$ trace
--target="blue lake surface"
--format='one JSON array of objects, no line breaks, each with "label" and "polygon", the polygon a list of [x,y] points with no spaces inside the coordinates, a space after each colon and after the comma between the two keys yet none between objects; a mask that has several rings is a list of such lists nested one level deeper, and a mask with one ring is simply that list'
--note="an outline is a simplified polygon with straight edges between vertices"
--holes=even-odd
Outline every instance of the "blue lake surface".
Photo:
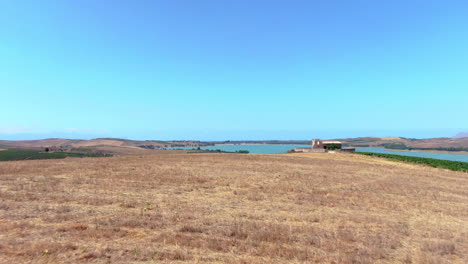
[{"label": "blue lake surface", "polygon": [[356,151],[359,152],[369,152],[400,155],[408,156],[428,158],[456,161],[468,162],[468,154],[460,153],[438,153],[434,152],[414,151],[406,151],[390,150],[382,148],[357,148]]},{"label": "blue lake surface", "polygon": [[[201,149],[208,150],[215,150],[220,149],[218,150],[233,152],[241,150],[246,150],[251,153],[258,154],[276,154],[285,153],[295,148],[307,148],[311,145],[303,145],[281,144],[256,144],[250,145],[244,144],[246,145],[217,145],[213,146],[201,147]],[[182,148],[185,149],[193,149],[191,148]]]},{"label": "blue lake surface", "polygon": [[[285,153],[295,148],[308,148],[311,146],[309,145],[277,144],[247,144],[243,145],[217,145],[213,146],[201,147],[201,149],[208,150],[216,150],[218,149],[224,151],[233,152],[241,150],[246,150],[251,153],[258,154],[278,154]],[[438,159],[447,160],[457,161],[468,162],[468,154],[460,153],[441,153],[418,151],[406,151],[390,150],[382,148],[357,148],[356,151],[361,152],[371,152],[380,153],[401,155],[418,157]],[[193,149],[190,147],[188,148],[178,148],[181,149]]]}]

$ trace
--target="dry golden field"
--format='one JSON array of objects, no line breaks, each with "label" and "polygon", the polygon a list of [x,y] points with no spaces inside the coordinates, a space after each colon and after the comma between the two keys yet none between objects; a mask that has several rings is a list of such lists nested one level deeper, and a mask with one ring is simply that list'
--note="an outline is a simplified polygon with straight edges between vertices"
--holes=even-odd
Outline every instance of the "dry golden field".
[{"label": "dry golden field", "polygon": [[165,155],[124,156],[107,158],[95,158],[0,162],[0,263],[176,263],[180,262],[203,263],[468,263],[468,174],[350,154],[291,154],[285,155],[221,154],[169,154]]}]

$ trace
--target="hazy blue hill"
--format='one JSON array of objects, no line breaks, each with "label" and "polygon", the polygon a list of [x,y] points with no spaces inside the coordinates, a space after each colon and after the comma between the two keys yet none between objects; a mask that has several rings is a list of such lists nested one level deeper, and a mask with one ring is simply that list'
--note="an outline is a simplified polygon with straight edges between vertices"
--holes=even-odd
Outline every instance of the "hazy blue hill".
[{"label": "hazy blue hill", "polygon": [[456,138],[468,138],[468,132],[462,132],[457,134],[453,137]]}]

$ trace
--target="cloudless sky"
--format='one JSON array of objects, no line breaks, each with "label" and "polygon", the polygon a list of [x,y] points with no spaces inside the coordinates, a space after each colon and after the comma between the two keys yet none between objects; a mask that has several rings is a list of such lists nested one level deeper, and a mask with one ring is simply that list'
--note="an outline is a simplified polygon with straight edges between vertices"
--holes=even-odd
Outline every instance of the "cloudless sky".
[{"label": "cloudless sky", "polygon": [[426,137],[449,136],[468,129],[468,2],[445,0],[398,0],[386,1],[364,0],[295,0],[244,0],[230,1],[208,0],[134,0],[130,1],[100,0],[65,1],[61,0],[13,1],[0,1],[0,139],[58,137],[92,137],[103,136],[142,139],[299,139],[365,136],[393,136]]}]

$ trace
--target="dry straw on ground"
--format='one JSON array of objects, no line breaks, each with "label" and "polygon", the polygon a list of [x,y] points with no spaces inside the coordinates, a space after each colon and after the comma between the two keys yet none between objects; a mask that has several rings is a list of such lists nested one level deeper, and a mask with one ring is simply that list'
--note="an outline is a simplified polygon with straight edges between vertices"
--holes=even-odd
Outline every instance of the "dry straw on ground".
[{"label": "dry straw on ground", "polygon": [[347,154],[243,155],[238,154],[171,154],[139,156],[7,162],[0,163],[0,263],[145,263],[150,262],[175,263],[183,261],[194,263],[468,263],[468,174]]}]

